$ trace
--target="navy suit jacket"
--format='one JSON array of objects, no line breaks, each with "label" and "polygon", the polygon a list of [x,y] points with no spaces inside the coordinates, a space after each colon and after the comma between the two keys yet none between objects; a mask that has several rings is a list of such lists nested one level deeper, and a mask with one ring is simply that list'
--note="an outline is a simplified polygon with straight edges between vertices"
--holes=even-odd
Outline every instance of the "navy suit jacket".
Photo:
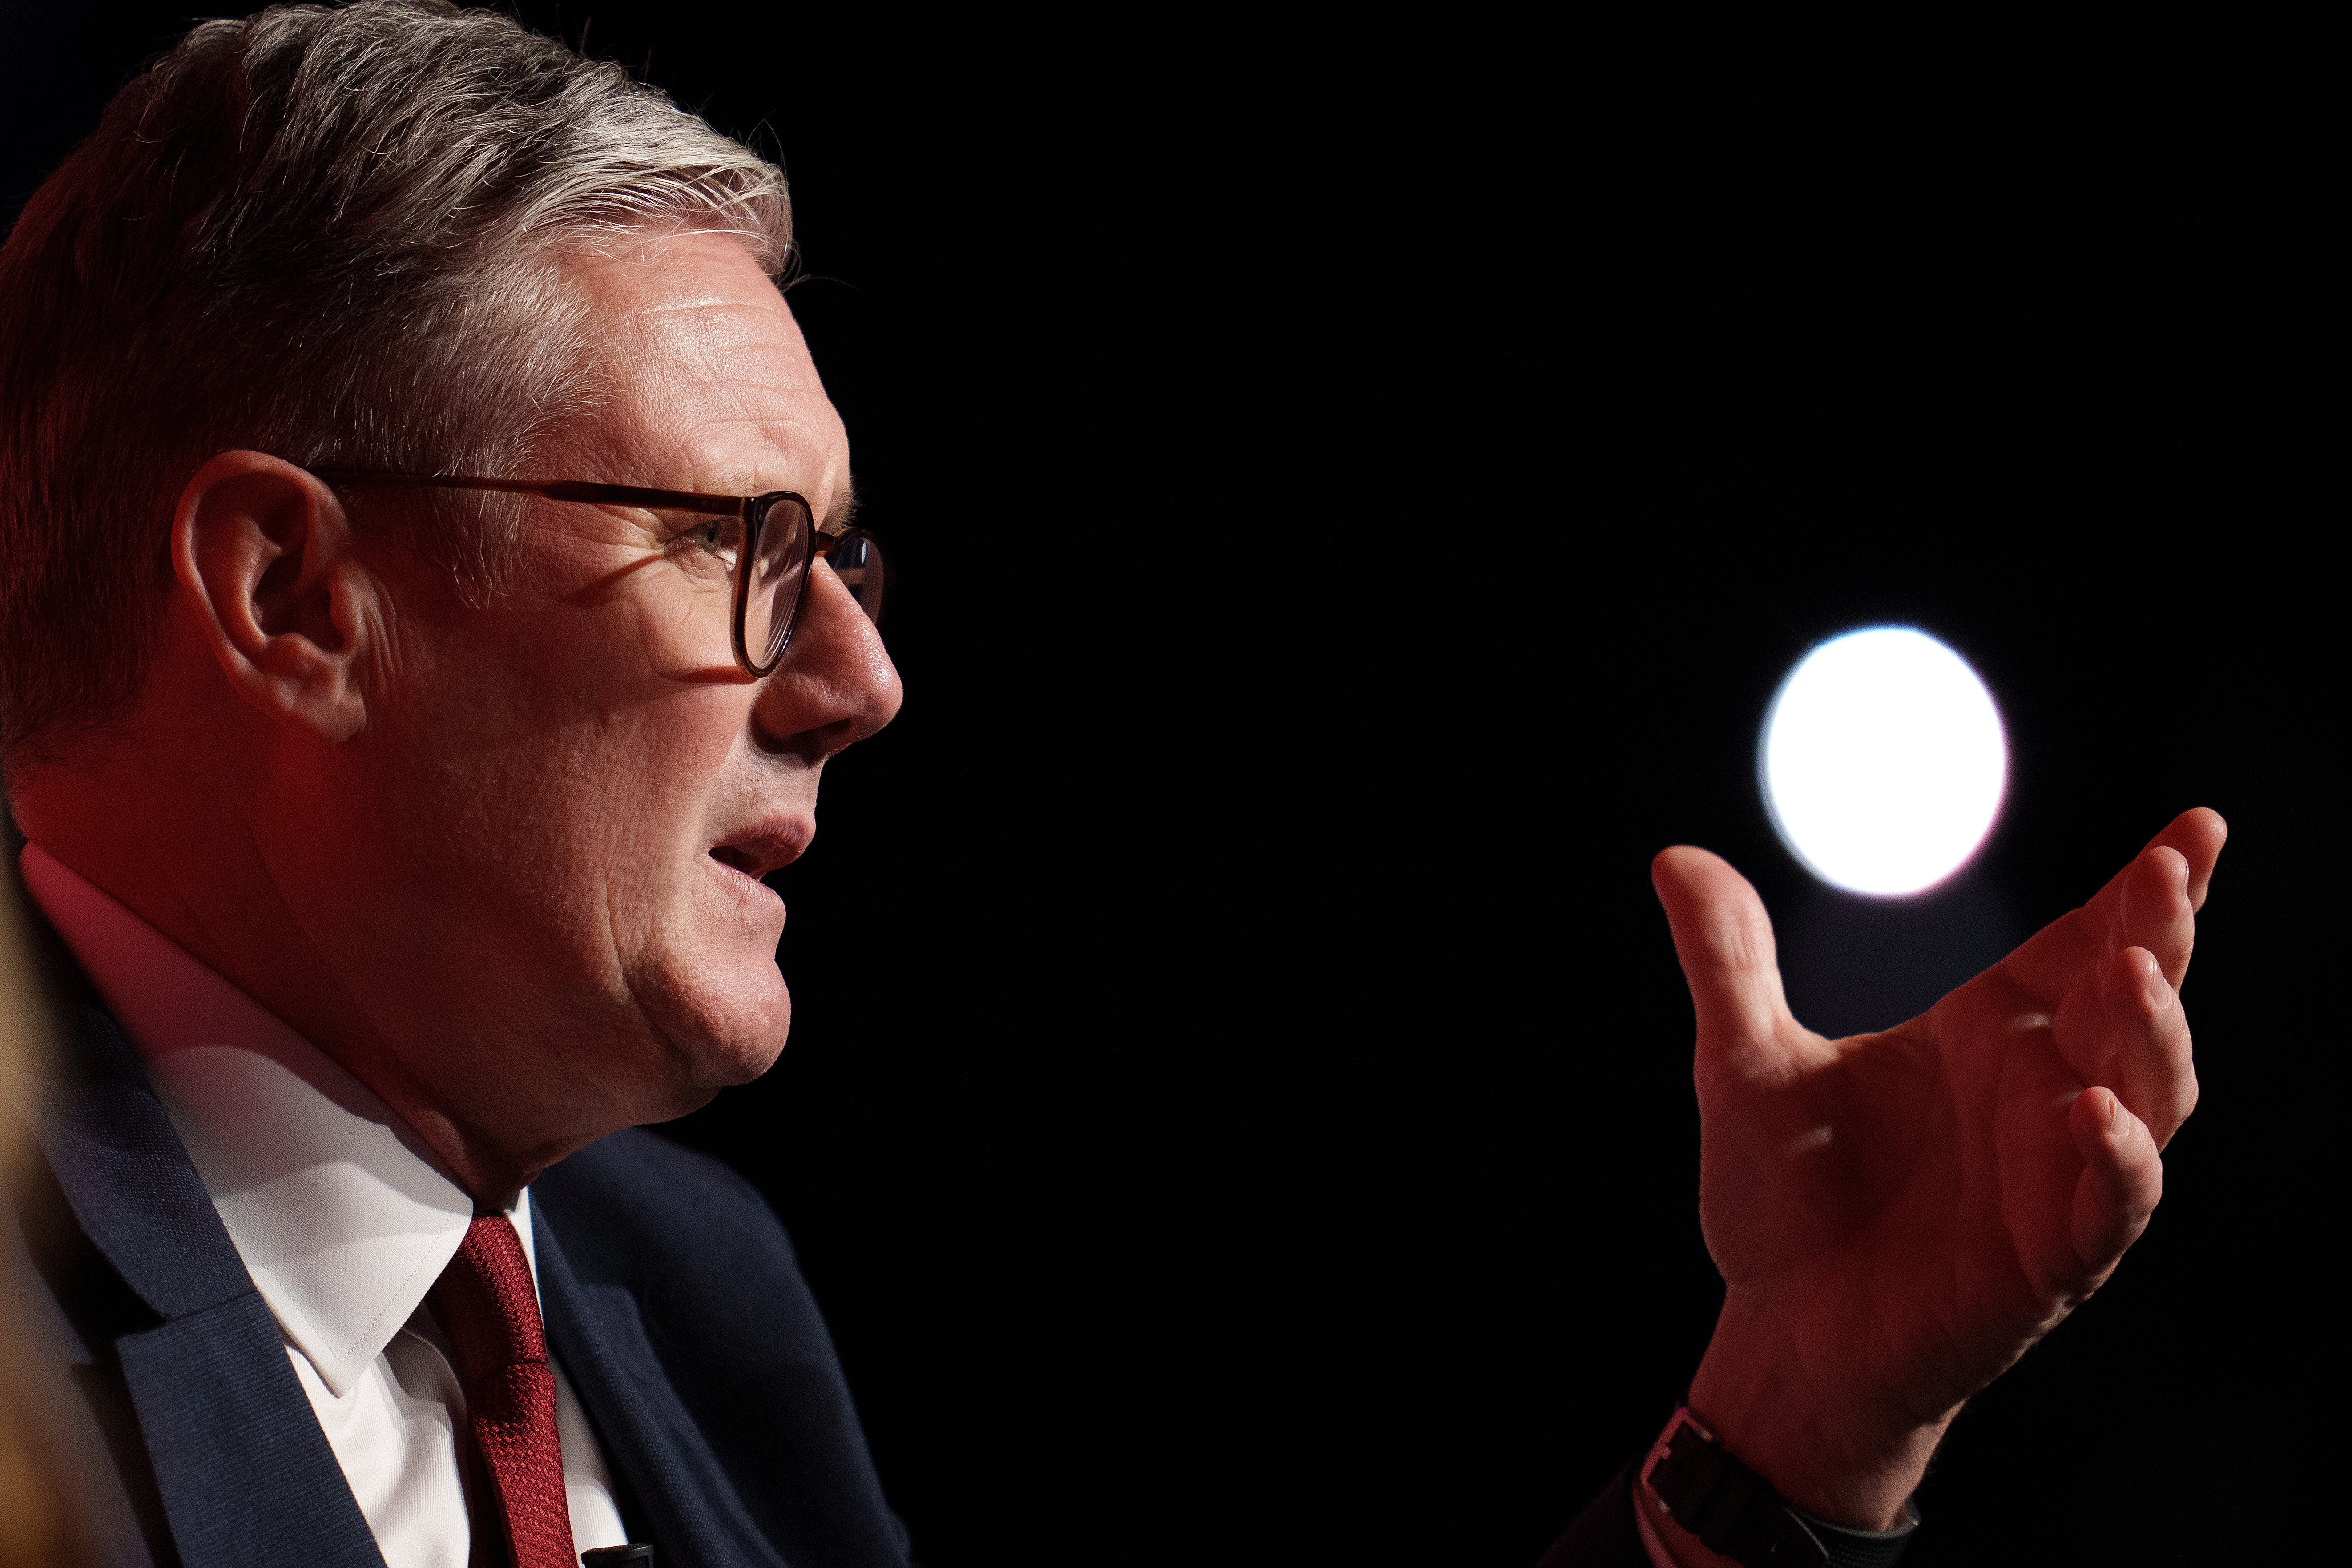
[{"label": "navy suit jacket", "polygon": [[[134,1052],[110,1017],[86,1002],[60,1009],[66,1049],[36,1135],[41,1153],[0,1245],[37,1318],[45,1318],[59,1380],[77,1393],[57,1412],[59,1441],[80,1450],[97,1528],[122,1563],[191,1568],[382,1568],[382,1557],[291,1367],[278,1327],[236,1251]],[[657,1568],[905,1568],[906,1531],[886,1506],[830,1338],[779,1221],[751,1186],[717,1162],[634,1130],[605,1139],[544,1173],[531,1187],[535,1255],[549,1342],[597,1430],[633,1539],[656,1544]]]}]

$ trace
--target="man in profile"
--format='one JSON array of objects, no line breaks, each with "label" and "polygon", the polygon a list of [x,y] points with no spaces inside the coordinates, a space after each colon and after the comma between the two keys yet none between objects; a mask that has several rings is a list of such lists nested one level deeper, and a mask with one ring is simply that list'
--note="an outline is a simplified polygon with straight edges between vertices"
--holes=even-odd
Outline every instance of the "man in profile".
[{"label": "man in profile", "polygon": [[[823,763],[893,716],[900,688],[871,620],[879,560],[852,527],[848,445],[774,283],[791,245],[780,172],[653,94],[495,14],[404,2],[206,23],[111,103],[101,128],[36,195],[0,253],[1,661],[12,801],[29,897],[60,941],[73,1057],[40,1131],[68,1249],[46,1273],[89,1405],[81,1425],[127,1561],[463,1565],[479,1539],[527,1568],[577,1568],[579,1550],[651,1541],[667,1563],[898,1563],[905,1559],[823,1325],[772,1214],[721,1166],[627,1128],[676,1117],[766,1069],[783,1045],[791,1004],[773,958],[785,911],[761,879],[807,847]],[[417,480],[604,480],[538,495]]]},{"label": "man in profile", "polygon": [[[775,1218],[739,1178],[641,1131],[765,1070],[783,1046],[791,1005],[773,960],[783,909],[761,879],[806,848],[823,763],[892,718],[900,688],[878,638],[879,551],[853,523],[847,442],[773,281],[791,248],[781,174],[653,93],[497,16],[412,0],[206,23],[115,100],[100,132],[41,189],[0,252],[0,645],[6,754],[26,887],[52,934],[71,1048],[41,1121],[36,1226],[65,1237],[37,1283],[87,1407],[71,1413],[125,1562],[570,1565],[582,1551],[651,1542],[665,1563],[876,1564],[906,1561],[822,1323]],[[2157,1201],[2159,1150],[2195,1099],[2179,987],[2221,828],[2190,813],[2084,907],[1922,1018],[1887,1035],[1827,1042],[1789,1019],[1755,894],[1713,856],[1670,849],[1655,874],[1698,1008],[1704,1224],[1729,1294],[1685,1415],[1561,1542],[1563,1559],[1698,1564],[1801,1539],[1857,1562],[1901,1550],[1910,1492],[1951,1413],[2105,1278]]]}]

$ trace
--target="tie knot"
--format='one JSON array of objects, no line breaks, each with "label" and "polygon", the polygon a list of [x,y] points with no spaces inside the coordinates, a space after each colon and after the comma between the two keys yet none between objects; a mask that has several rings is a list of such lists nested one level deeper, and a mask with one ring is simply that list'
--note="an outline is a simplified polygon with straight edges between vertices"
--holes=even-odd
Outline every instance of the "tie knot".
[{"label": "tie knot", "polygon": [[501,1214],[475,1217],[458,1250],[433,1289],[433,1302],[459,1363],[458,1372],[470,1388],[481,1376],[516,1364],[544,1363],[546,1357],[543,1328],[530,1266],[513,1225]]}]

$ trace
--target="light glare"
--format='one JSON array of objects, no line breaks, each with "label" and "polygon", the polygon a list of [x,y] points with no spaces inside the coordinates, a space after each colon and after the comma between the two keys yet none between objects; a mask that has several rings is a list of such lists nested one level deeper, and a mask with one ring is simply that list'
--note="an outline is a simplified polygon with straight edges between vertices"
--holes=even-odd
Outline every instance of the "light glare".
[{"label": "light glare", "polygon": [[1767,805],[1782,841],[1815,874],[1834,887],[1890,897],[1923,891],[1955,873],[1979,847],[1999,813],[2006,783],[2007,748],[1999,712],[1980,679],[1952,648],[1914,628],[1887,626],[1850,632],[1813,648],[1786,677],[1765,719],[1759,762]]}]

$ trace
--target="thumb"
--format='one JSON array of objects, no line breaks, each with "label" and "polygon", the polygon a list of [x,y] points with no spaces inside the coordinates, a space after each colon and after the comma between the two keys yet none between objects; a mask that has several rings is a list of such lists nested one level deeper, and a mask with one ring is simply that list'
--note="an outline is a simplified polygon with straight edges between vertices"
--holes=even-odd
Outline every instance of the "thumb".
[{"label": "thumb", "polygon": [[1743,1054],[1763,1050],[1791,1020],[1783,994],[1771,924],[1760,900],[1749,883],[1723,858],[1695,847],[1678,846],[1663,850],[1652,862],[1653,883],[1669,923],[1676,952],[1694,1002],[1701,1052]]}]

